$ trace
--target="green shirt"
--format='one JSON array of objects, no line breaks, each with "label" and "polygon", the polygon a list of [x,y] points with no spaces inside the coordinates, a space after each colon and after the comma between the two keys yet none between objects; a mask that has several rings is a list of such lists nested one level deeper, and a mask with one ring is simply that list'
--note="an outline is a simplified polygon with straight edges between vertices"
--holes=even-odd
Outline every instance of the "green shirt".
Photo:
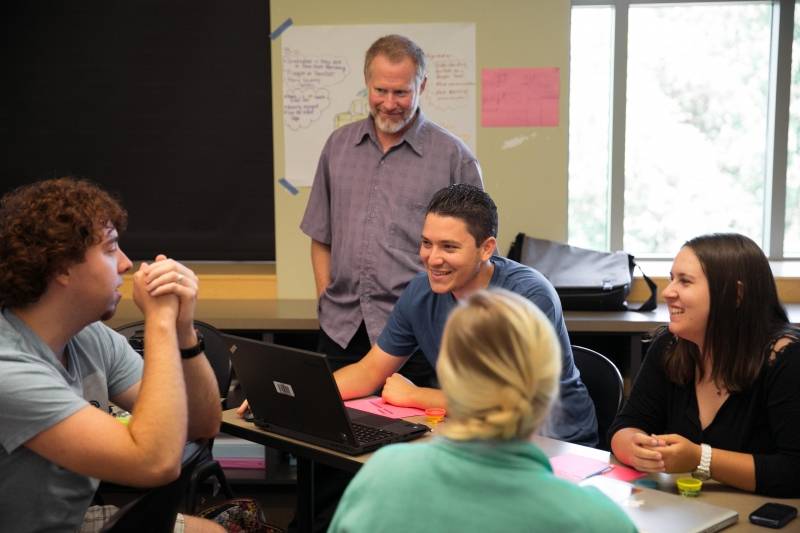
[{"label": "green shirt", "polygon": [[528,532],[532,531],[635,532],[635,526],[620,508],[596,489],[584,488],[554,476],[547,457],[532,443],[520,441],[481,441],[459,442],[441,438],[428,443],[400,444],[388,446],[378,451],[357,474],[346,490],[328,532],[354,532],[479,531]]}]

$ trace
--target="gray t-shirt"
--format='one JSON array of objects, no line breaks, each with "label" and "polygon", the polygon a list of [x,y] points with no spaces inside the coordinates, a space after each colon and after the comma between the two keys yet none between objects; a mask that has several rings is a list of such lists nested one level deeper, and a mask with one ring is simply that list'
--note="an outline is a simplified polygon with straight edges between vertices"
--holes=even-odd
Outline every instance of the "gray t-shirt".
[{"label": "gray t-shirt", "polygon": [[[0,457],[0,531],[26,532],[59,531],[75,531],[80,525],[98,484],[98,480],[69,471],[41,457],[22,445],[36,435],[68,417],[89,404],[108,412],[110,398],[122,393],[141,379],[143,363],[140,356],[130,348],[125,338],[99,322],[89,325],[72,338],[67,344],[67,367],[62,366],[48,346],[7,308],[0,315]],[[86,435],[89,440],[96,436]]]}]

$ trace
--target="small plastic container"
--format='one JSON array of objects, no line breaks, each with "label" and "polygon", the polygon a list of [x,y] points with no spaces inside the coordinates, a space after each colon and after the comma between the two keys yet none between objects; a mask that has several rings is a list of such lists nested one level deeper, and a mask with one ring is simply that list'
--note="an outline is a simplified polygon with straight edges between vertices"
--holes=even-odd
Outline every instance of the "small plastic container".
[{"label": "small plastic container", "polygon": [[446,414],[446,409],[442,408],[426,408],[425,411],[426,423],[431,427],[433,427],[443,420]]},{"label": "small plastic container", "polygon": [[702,481],[691,477],[684,477],[676,479],[676,484],[679,492],[682,496],[689,497],[696,497],[700,494],[702,487]]},{"label": "small plastic container", "polygon": [[633,485],[644,488],[654,489],[658,489],[658,483],[655,479],[643,478],[641,479],[637,479],[633,481]]}]

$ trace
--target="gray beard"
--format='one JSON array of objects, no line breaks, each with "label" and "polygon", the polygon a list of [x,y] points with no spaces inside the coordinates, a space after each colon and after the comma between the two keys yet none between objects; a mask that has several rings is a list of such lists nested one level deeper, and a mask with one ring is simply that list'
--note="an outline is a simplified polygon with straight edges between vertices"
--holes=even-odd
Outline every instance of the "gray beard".
[{"label": "gray beard", "polygon": [[401,121],[396,122],[379,118],[378,114],[371,112],[376,128],[384,133],[393,134],[398,132],[408,125],[414,118],[416,110],[415,112],[410,114],[406,119],[406,117]]}]

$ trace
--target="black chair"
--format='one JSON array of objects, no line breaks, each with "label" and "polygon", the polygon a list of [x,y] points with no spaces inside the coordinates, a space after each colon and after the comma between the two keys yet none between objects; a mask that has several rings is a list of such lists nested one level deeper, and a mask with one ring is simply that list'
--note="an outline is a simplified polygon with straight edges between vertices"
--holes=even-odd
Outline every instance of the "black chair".
[{"label": "black chair", "polygon": [[[231,379],[231,365],[229,353],[230,344],[217,329],[209,324],[199,321],[194,321],[195,328],[203,335],[206,348],[205,354],[215,374],[218,384],[222,407],[226,409],[226,401]],[[190,476],[186,500],[186,509],[188,513],[193,514],[197,512],[198,497],[198,489],[200,485],[210,478],[216,481],[227,499],[234,498],[233,492],[227,480],[222,467],[212,456],[213,438],[208,443]],[[144,347],[144,321],[139,321],[116,328],[118,332],[126,337],[133,348],[139,353],[143,355]]]},{"label": "black chair", "polygon": [[106,533],[138,533],[146,531],[152,533],[171,533],[174,528],[175,520],[193,472],[203,457],[204,450],[208,449],[208,441],[196,441],[187,443],[184,454],[180,476],[175,480],[165,485],[151,489],[119,509],[104,525],[101,532]]},{"label": "black chair", "polygon": [[606,450],[610,449],[607,432],[622,405],[624,388],[622,376],[614,363],[606,357],[596,351],[580,346],[572,345],[574,361],[581,375],[581,379],[585,385],[594,404],[598,423],[599,448]]}]

